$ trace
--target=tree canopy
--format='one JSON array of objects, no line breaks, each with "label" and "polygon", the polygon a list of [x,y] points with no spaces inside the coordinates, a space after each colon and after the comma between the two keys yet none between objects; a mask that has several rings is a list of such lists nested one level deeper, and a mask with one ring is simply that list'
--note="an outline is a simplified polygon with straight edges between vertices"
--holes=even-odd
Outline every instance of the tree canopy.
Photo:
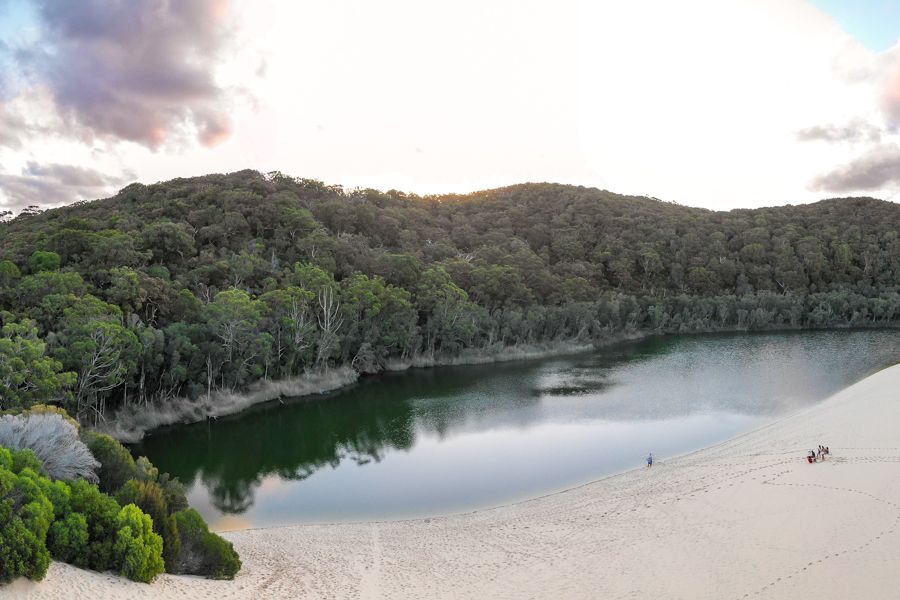
[{"label": "tree canopy", "polygon": [[279,173],[240,172],[126,187],[112,198],[22,215],[0,225],[0,410],[42,401],[59,402],[83,420],[101,420],[110,407],[239,390],[259,380],[296,376],[310,370],[349,364],[359,372],[375,372],[397,359],[450,356],[469,350],[497,351],[507,346],[565,340],[596,341],[627,331],[671,332],[777,328],[895,326],[900,320],[900,205],[869,198],[839,198],[806,205],[717,212],[589,188],[551,184],[526,184],[465,195],[417,196],[395,191],[349,190]]}]

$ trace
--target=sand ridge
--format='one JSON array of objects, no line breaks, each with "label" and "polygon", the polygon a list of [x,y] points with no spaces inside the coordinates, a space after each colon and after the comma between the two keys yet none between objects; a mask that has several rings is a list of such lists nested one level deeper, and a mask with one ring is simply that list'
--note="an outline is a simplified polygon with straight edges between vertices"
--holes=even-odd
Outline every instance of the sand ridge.
[{"label": "sand ridge", "polygon": [[[389,522],[293,526],[225,533],[240,553],[245,566],[233,582],[164,575],[148,586],[54,562],[44,582],[18,581],[0,591],[0,597],[45,599],[80,598],[485,598],[897,598],[900,590],[900,368],[899,364],[867,378],[814,407],[793,414],[719,445],[555,494],[507,506],[453,516]],[[824,462],[809,465],[803,457],[820,443],[830,446],[833,454]]]}]

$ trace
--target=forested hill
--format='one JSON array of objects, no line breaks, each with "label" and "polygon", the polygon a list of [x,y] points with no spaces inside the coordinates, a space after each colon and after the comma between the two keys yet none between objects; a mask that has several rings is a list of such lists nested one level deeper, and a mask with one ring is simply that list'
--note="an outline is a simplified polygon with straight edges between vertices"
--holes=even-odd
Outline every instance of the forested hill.
[{"label": "forested hill", "polygon": [[[832,199],[808,205],[716,212],[587,188],[549,184],[528,184],[458,196],[420,197],[392,191],[346,190],[314,181],[247,171],[127,187],[114,197],[43,212],[32,211],[0,225],[0,308],[4,327],[0,342],[0,408],[56,399],[84,419],[121,403],[156,401],[242,388],[259,379],[288,377],[341,364],[371,373],[394,359],[452,356],[467,348],[491,352],[507,346],[562,340],[598,340],[625,332],[897,325],[900,319],[900,205],[867,198]],[[24,382],[4,375],[18,356],[16,371],[36,374]]]}]

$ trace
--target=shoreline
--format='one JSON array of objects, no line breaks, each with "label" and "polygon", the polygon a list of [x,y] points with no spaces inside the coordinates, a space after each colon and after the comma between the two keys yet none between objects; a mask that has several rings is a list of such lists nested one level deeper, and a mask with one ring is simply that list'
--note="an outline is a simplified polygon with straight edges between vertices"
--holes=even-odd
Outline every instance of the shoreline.
[{"label": "shoreline", "polygon": [[[157,429],[200,422],[205,419],[235,415],[252,407],[285,398],[307,399],[348,388],[358,382],[361,375],[348,366],[339,366],[324,372],[312,372],[290,378],[258,382],[245,392],[214,392],[209,399],[202,397],[195,400],[179,398],[164,405],[132,406],[121,410],[103,426],[95,428],[99,432],[107,434],[124,443],[137,443],[147,434]],[[599,342],[584,343],[571,340],[500,348],[487,353],[483,349],[464,352],[454,357],[436,357],[419,356],[405,361],[391,360],[380,373],[402,372],[408,369],[474,365],[533,360],[583,353],[618,343],[644,339],[657,334],[620,336]]]},{"label": "shoreline", "polygon": [[[711,598],[756,596],[764,598],[893,598],[900,579],[900,431],[900,364],[865,378],[812,407],[803,408],[718,444],[548,495],[512,504],[453,515],[400,521],[293,525],[224,533],[240,553],[245,566],[233,582],[164,575],[150,586],[53,562],[46,581],[34,584],[21,579],[6,589],[27,598],[56,600],[81,594],[117,598],[215,597],[220,598],[485,598],[557,597],[572,598]],[[807,464],[804,453],[819,443],[831,446],[832,455],[823,463]]]},{"label": "shoreline", "polygon": [[[202,397],[196,399],[178,398],[163,405],[155,403],[148,406],[133,405],[119,411],[104,425],[94,429],[127,444],[136,443],[153,430],[199,422],[208,419],[234,415],[255,406],[286,398],[306,399],[346,389],[358,382],[361,375],[348,366],[342,365],[323,372],[311,372],[289,378],[256,382],[248,390],[240,392],[215,391],[209,399]],[[420,355],[406,360],[394,359],[389,361],[380,373],[401,372],[410,369],[489,364],[516,361],[536,360],[589,352],[617,344],[673,335],[759,334],[798,333],[809,331],[860,331],[900,329],[898,326],[880,325],[876,327],[783,328],[756,330],[726,328],[712,330],[677,332],[639,331],[618,334],[589,342],[569,340],[490,349],[466,349],[459,356],[447,357]]]},{"label": "shoreline", "polygon": [[[522,504],[545,499],[571,492],[635,472],[643,472],[647,467],[637,466],[604,475],[590,480],[525,498],[517,499],[506,502],[465,510],[416,516],[379,519],[367,519],[343,521],[333,520],[303,522],[231,529],[214,529],[215,533],[222,535],[230,533],[247,532],[262,532],[276,529],[352,525],[368,525],[424,522],[433,520],[472,516],[484,512],[510,508]],[[661,460],[654,456],[654,465],[663,464],[670,464],[674,461],[690,457],[695,454],[707,452],[729,444],[745,436],[761,432],[785,419],[792,418],[804,412],[814,409],[817,405],[796,408],[771,420],[736,434],[724,440],[712,444],[673,455]],[[850,385],[846,389],[881,371],[896,367],[900,368],[899,364],[876,371],[860,381]]]}]

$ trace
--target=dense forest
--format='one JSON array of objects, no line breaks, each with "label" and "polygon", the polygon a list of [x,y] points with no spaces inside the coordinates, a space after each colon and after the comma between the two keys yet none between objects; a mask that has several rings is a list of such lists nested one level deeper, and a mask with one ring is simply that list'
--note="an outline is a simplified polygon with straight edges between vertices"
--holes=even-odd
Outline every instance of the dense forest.
[{"label": "dense forest", "polygon": [[435,362],[467,352],[499,353],[507,347],[565,341],[598,342],[627,334],[747,329],[897,326],[900,322],[900,204],[865,198],[832,199],[809,205],[716,212],[588,188],[550,184],[527,184],[465,195],[419,197],[395,191],[351,190],[275,173],[241,172],[125,187],[115,197],[46,211],[31,209],[0,224],[0,410],[53,401],[86,423],[107,419],[111,410],[243,390],[257,381],[283,379],[342,366],[369,373],[424,357]]}]

